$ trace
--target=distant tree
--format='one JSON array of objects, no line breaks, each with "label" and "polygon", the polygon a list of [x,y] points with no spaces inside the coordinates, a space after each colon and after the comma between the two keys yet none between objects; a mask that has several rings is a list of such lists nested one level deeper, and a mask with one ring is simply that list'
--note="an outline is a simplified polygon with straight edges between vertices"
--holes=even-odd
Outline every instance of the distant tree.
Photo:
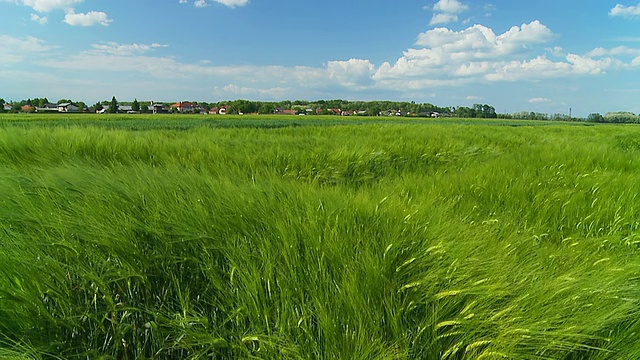
[{"label": "distant tree", "polygon": [[0,113],[4,112],[4,110],[5,100],[2,98],[0,98]]},{"label": "distant tree", "polygon": [[276,107],[271,104],[264,103],[259,107],[258,112],[261,114],[271,114],[274,112],[275,108]]},{"label": "distant tree", "polygon": [[140,112],[140,105],[136,98],[133,102],[132,105],[132,111],[136,112]]},{"label": "distant tree", "polygon": [[145,103],[146,104],[142,104],[140,108],[141,113],[149,113],[149,108],[147,104]]},{"label": "distant tree", "polygon": [[85,110],[86,104],[83,102],[81,101],[77,103],[79,113],[80,112],[84,112]]},{"label": "distant tree", "polygon": [[57,104],[67,103],[71,103],[72,101],[69,99],[61,99],[57,101]]},{"label": "distant tree", "polygon": [[639,117],[633,113],[629,112],[610,112],[604,115],[604,119],[605,117],[605,122],[612,123],[636,123],[640,122],[640,117]]},{"label": "distant tree", "polygon": [[115,97],[116,96],[113,96],[108,110],[110,114],[116,114],[118,111],[118,103]]},{"label": "distant tree", "polygon": [[587,120],[588,122],[592,122],[601,123],[605,122],[605,119],[601,114],[597,113],[593,113],[588,115]]},{"label": "distant tree", "polygon": [[366,109],[366,114],[370,116],[378,116],[382,109],[377,104],[371,106]]}]

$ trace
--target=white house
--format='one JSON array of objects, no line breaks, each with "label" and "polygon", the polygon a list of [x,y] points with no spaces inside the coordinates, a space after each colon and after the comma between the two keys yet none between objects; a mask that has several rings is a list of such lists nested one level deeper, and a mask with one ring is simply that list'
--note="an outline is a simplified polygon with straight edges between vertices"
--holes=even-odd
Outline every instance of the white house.
[{"label": "white house", "polygon": [[78,112],[79,108],[71,103],[60,103],[62,104],[58,104],[58,111],[61,112]]}]

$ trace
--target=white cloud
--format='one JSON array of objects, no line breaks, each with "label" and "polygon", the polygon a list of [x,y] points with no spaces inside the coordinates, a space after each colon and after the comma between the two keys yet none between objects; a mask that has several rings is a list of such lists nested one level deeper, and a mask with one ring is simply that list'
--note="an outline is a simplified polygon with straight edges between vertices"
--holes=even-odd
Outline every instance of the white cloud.
[{"label": "white cloud", "polygon": [[554,46],[556,47],[544,49],[553,56],[558,57],[565,57],[564,53],[563,52],[563,48],[558,46]]},{"label": "white cloud", "polygon": [[475,25],[457,32],[446,28],[436,28],[420,34],[415,44],[419,46],[424,46],[426,49],[410,50],[404,54],[406,58],[422,58],[432,64],[443,64],[452,62],[460,62],[503,57],[507,55],[511,55],[522,49],[526,49],[532,45],[545,43],[553,39],[554,35],[547,27],[536,20],[528,24],[524,24],[520,27],[515,26],[505,33],[498,36],[489,28],[482,25]]},{"label": "white cloud", "polygon": [[65,15],[64,22],[72,26],[81,26],[86,27],[98,25],[107,26],[113,21],[108,18],[106,13],[94,11],[91,11],[87,13],[78,13],[70,12]]},{"label": "white cloud", "polygon": [[120,44],[113,42],[107,42],[109,43],[95,44],[91,45],[93,49],[97,52],[106,54],[124,56],[132,56],[142,54],[150,51],[156,48],[161,48],[168,47],[168,45],[163,45],[155,43],[149,45],[145,44]]},{"label": "white cloud", "polygon": [[48,12],[60,9],[68,11],[72,9],[75,4],[83,3],[85,0],[20,0],[26,6],[28,6],[39,12]]},{"label": "white cloud", "polygon": [[205,0],[196,0],[194,3],[195,7],[201,8],[209,6],[208,5]]},{"label": "white cloud", "polygon": [[550,29],[536,20],[528,24],[524,24],[520,27],[514,26],[508,31],[498,37],[498,42],[510,43],[517,45],[523,45],[545,43],[552,39],[554,36]]},{"label": "white cloud", "polygon": [[552,102],[552,100],[547,98],[537,97],[536,98],[532,98],[527,101],[532,104],[543,103],[548,103]]},{"label": "white cloud", "polygon": [[433,7],[434,13],[430,22],[430,25],[434,25],[445,24],[458,21],[458,16],[456,15],[469,10],[468,6],[463,4],[457,0],[439,0]]},{"label": "white cloud", "polygon": [[440,0],[434,5],[433,10],[439,12],[456,14],[461,13],[468,10],[468,6],[461,3],[457,0]]},{"label": "white cloud", "polygon": [[179,0],[179,3],[182,4],[188,3],[188,0]]},{"label": "white cloud", "polygon": [[493,14],[497,9],[493,4],[485,4],[483,7],[484,12],[485,10],[485,17],[491,17]]},{"label": "white cloud", "polygon": [[456,14],[442,13],[437,13],[439,14],[434,14],[430,22],[430,25],[434,25],[445,24],[458,21],[458,17]]},{"label": "white cloud", "polygon": [[609,58],[595,60],[589,57],[585,57],[574,54],[567,54],[565,61],[555,62],[550,60],[543,56],[540,56],[531,60],[515,61],[500,65],[496,64],[494,71],[485,75],[486,79],[492,81],[518,81],[523,80],[534,81],[552,78],[559,78],[571,76],[598,75],[603,74],[614,66],[621,66],[622,62]]},{"label": "white cloud", "polygon": [[612,16],[635,17],[640,16],[640,3],[636,6],[625,6],[621,4],[617,4],[614,8],[610,10],[609,15]]},{"label": "white cloud", "polygon": [[45,41],[35,37],[29,36],[19,38],[6,35],[0,35],[0,41],[3,45],[3,50],[0,54],[0,66],[8,66],[25,61],[28,58],[33,58],[34,54],[42,53],[52,48],[46,44]]},{"label": "white cloud", "polygon": [[[513,27],[502,34],[496,35],[492,29],[482,25],[475,25],[457,32],[446,28],[435,28],[419,35],[415,44],[422,47],[407,50],[394,64],[384,62],[372,77],[378,86],[396,89],[404,87],[455,86],[476,82],[517,81],[536,81],[544,79],[604,74],[608,69],[624,66],[622,62],[611,57],[595,58],[590,54],[583,56],[572,54],[562,55],[562,48],[556,47],[546,50],[562,59],[554,62],[543,55],[534,54],[546,51],[540,46],[553,40],[557,36],[547,27],[536,20],[530,23]],[[613,53],[633,53],[628,49],[615,49],[600,55],[613,55]]]},{"label": "white cloud", "polygon": [[615,56],[640,56],[640,49],[627,47],[628,46],[619,46],[614,48],[609,49],[601,48],[603,47],[596,48],[588,53],[587,52],[587,56],[592,57]]},{"label": "white cloud", "polygon": [[31,14],[31,20],[40,24],[46,24],[48,21],[47,17],[42,17],[36,14]]},{"label": "white cloud", "polygon": [[353,86],[367,84],[371,81],[371,77],[375,72],[375,67],[369,60],[355,59],[351,59],[347,61],[332,61],[328,62],[326,67],[329,79],[333,79],[343,86]]},{"label": "white cloud", "polygon": [[248,4],[249,2],[249,0],[213,0],[216,2],[224,5],[230,7],[242,7]]},{"label": "white cloud", "polygon": [[[102,81],[112,79],[114,89],[127,79],[154,98],[162,88],[166,93],[185,94],[211,94],[220,99],[243,98],[259,99],[314,98],[333,96],[359,97],[395,93],[399,96],[424,96],[426,88],[432,91],[446,87],[480,84],[485,85],[495,82],[538,81],[552,79],[603,74],[611,69],[640,66],[640,51],[629,47],[620,47],[609,49],[597,48],[584,55],[567,54],[561,49],[548,44],[556,37],[550,29],[536,20],[520,26],[515,26],[501,34],[496,34],[490,27],[475,25],[459,31],[443,28],[433,29],[419,35],[414,48],[406,50],[395,63],[386,62],[378,66],[366,59],[328,61],[321,67],[251,66],[220,66],[205,62],[183,63],[172,57],[153,55],[155,50],[167,46],[159,44],[124,44],[109,42],[93,44],[87,51],[71,54],[64,53],[34,56],[31,47],[46,46],[41,40],[34,38],[0,40],[11,52],[0,54],[0,66],[28,59],[32,65],[41,65],[51,73],[62,74],[70,73],[103,74]],[[467,96],[468,101],[482,100],[476,96]],[[542,98],[532,98],[533,102],[543,103]],[[468,93],[482,93],[476,89],[468,89]],[[625,55],[626,62],[617,59]],[[563,56],[545,56],[552,53]]]}]

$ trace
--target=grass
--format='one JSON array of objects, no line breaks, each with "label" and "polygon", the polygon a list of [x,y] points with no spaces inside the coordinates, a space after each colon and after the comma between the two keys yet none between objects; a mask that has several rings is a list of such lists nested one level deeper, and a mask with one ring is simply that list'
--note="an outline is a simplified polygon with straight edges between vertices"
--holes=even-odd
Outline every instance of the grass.
[{"label": "grass", "polygon": [[640,357],[638,312],[640,304],[638,245],[640,174],[638,128],[634,126],[573,126],[569,124],[439,120],[289,120],[285,118],[212,120],[208,117],[116,118],[0,117],[0,358],[248,358],[333,359],[631,359]]}]

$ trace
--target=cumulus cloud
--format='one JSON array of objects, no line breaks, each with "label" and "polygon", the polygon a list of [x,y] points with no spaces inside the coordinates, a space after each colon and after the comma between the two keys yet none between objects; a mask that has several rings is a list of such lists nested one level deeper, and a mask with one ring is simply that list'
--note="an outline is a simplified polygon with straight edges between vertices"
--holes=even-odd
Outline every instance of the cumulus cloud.
[{"label": "cumulus cloud", "polygon": [[458,21],[458,14],[459,14],[468,10],[468,6],[463,4],[457,0],[439,0],[433,7],[434,13],[430,22],[430,25],[434,25],[445,24]]},{"label": "cumulus cloud", "polygon": [[634,17],[639,17],[640,15],[640,3],[636,6],[625,6],[621,4],[617,4],[615,7],[610,10],[609,15],[611,16]]},{"label": "cumulus cloud", "polygon": [[404,56],[413,58],[422,57],[430,62],[440,64],[463,58],[470,58],[465,60],[495,58],[511,54],[517,50],[526,48],[532,45],[545,43],[551,40],[554,36],[552,31],[537,20],[530,23],[513,27],[503,34],[497,35],[488,27],[481,25],[475,25],[460,31],[455,31],[445,28],[438,28],[430,30],[419,35],[415,45],[426,47],[425,49],[411,50]]},{"label": "cumulus cloud", "polygon": [[355,86],[369,83],[375,71],[375,67],[369,60],[355,59],[351,59],[347,61],[331,61],[327,63],[326,68],[329,79],[333,79],[343,86]]},{"label": "cumulus cloud", "polygon": [[196,0],[194,3],[195,7],[201,8],[209,6],[208,5],[205,0]]},{"label": "cumulus cloud", "polygon": [[108,26],[113,21],[110,19],[108,19],[107,14],[103,12],[91,11],[87,13],[74,13],[73,11],[66,14],[65,17],[64,22],[72,26],[77,26],[88,27],[97,25]]},{"label": "cumulus cloud", "polygon": [[[48,13],[57,10],[63,10],[66,14],[63,21],[69,25],[74,26],[84,26],[84,27],[97,25],[108,26],[112,21],[104,12],[94,11],[90,11],[86,13],[75,13],[74,6],[83,3],[85,0],[0,0],[0,1],[15,2],[15,4],[21,4],[32,8],[36,11],[42,13]],[[47,23],[48,21],[47,17],[36,14],[31,14],[31,20],[38,23],[43,24]]]},{"label": "cumulus cloud", "polygon": [[48,21],[47,17],[42,17],[36,14],[31,14],[31,20],[40,24],[46,24]]},{"label": "cumulus cloud", "polygon": [[[293,97],[320,98],[328,94],[354,96],[358,94],[388,93],[396,91],[400,94],[425,94],[425,89],[494,82],[537,81],[578,76],[590,76],[602,74],[611,69],[640,66],[640,51],[625,46],[609,49],[597,48],[584,55],[571,54],[550,44],[557,36],[538,20],[509,29],[500,35],[484,25],[475,25],[459,31],[443,28],[432,29],[419,35],[414,48],[406,50],[396,62],[386,62],[378,66],[366,59],[356,59],[328,61],[321,67],[295,66],[219,66],[204,62],[186,63],[171,57],[153,55],[155,50],[167,46],[156,43],[150,44],[105,42],[91,45],[91,49],[83,52],[46,57],[38,56],[31,62],[45,67],[75,72],[80,71],[109,73],[118,76],[136,77],[150,83],[160,82],[170,88],[176,84],[189,84],[187,91],[209,92],[220,98],[240,98],[269,99]],[[1,54],[0,64],[5,64],[8,54]],[[13,62],[20,55],[12,48]],[[468,96],[467,100],[481,100],[480,96]],[[543,98],[532,98],[532,103],[541,102]],[[32,39],[32,45],[42,43],[36,39]],[[617,59],[625,55],[626,62]]]},{"label": "cumulus cloud", "polygon": [[21,0],[20,2],[24,5],[30,7],[39,12],[48,12],[61,9],[64,10],[69,11],[73,9],[74,5],[79,4],[84,2],[84,0]]},{"label": "cumulus cloud", "polygon": [[544,79],[603,74],[609,69],[623,65],[622,62],[611,57],[615,53],[634,53],[629,49],[598,50],[584,56],[573,54],[561,55],[561,48],[545,49],[562,59],[558,61],[552,61],[544,55],[535,55],[545,51],[541,46],[552,41],[556,36],[548,27],[536,20],[526,24],[513,27],[501,34],[496,34],[492,29],[482,25],[475,25],[459,31],[443,28],[436,28],[420,34],[415,44],[421,48],[407,49],[395,63],[383,63],[372,77],[378,85],[400,90],[404,86],[417,87],[467,84],[473,82],[520,81],[536,81]]},{"label": "cumulus cloud", "polygon": [[468,6],[463,4],[457,0],[440,0],[434,5],[433,9],[434,11],[446,13],[461,13],[468,10]]},{"label": "cumulus cloud", "polygon": [[434,25],[445,24],[453,22],[457,22],[459,19],[457,15],[456,14],[444,13],[440,13],[438,14],[434,14],[430,22],[430,25]]}]

